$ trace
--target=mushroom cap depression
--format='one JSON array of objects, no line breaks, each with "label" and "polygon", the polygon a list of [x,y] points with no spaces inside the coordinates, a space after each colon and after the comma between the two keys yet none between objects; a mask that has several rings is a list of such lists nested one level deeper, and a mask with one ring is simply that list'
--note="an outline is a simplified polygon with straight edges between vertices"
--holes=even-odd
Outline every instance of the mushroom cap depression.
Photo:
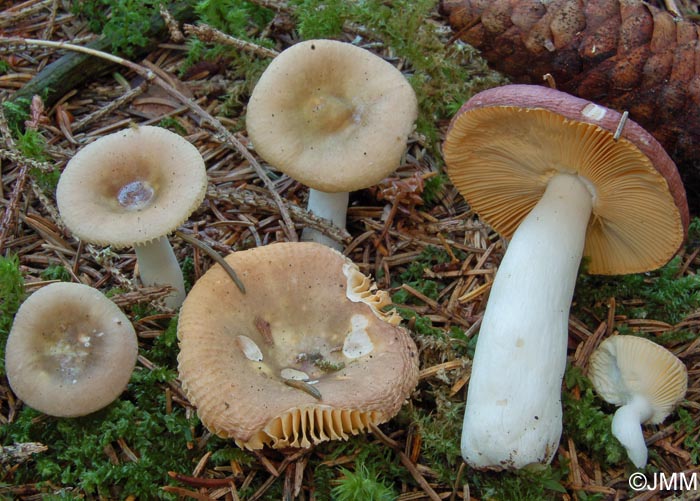
[{"label": "mushroom cap depression", "polygon": [[196,283],[181,308],[178,326],[180,344],[179,371],[183,387],[206,427],[219,436],[233,438],[240,447],[248,449],[294,447],[307,447],[326,440],[344,439],[367,430],[370,424],[380,424],[394,416],[417,383],[418,363],[416,346],[405,329],[397,325],[400,319],[395,312],[385,313],[380,309],[389,303],[388,294],[375,290],[369,279],[349,260],[337,251],[317,243],[278,243],[231,254],[226,258],[247,288],[243,295],[222,268],[215,265]]},{"label": "mushroom cap depression", "polygon": [[411,86],[399,70],[371,52],[348,43],[330,40],[311,40],[295,44],[279,54],[266,69],[255,86],[248,104],[246,126],[255,149],[262,158],[291,177],[316,190],[327,192],[347,192],[372,186],[394,171],[398,166],[417,115],[417,99]]},{"label": "mushroom cap depression", "polygon": [[161,127],[138,126],[104,136],[81,149],[68,163],[60,178],[57,189],[57,202],[62,219],[75,235],[88,242],[119,247],[148,243],[169,233],[181,225],[202,202],[207,184],[207,176],[204,162],[196,147],[180,136]]},{"label": "mushroom cap depression", "polygon": [[29,406],[46,414],[62,417],[82,416],[101,409],[116,399],[126,387],[135,366],[138,348],[136,334],[130,321],[116,305],[97,290],[87,285],[61,282],[48,285],[35,292],[23,302],[16,315],[6,346],[6,372],[11,387],[17,396]]},{"label": "mushroom cap depression", "polygon": [[618,141],[613,138],[622,118],[620,113],[556,90],[536,85],[508,85],[483,91],[470,99],[452,119],[443,148],[449,177],[474,210],[500,234],[509,238],[543,194],[549,180],[558,173],[578,175],[593,194],[593,206],[583,255],[589,258],[588,271],[595,274],[625,274],[655,269],[666,263],[680,247],[685,237],[689,220],[685,191],[674,163],[655,139],[631,119],[626,121]]},{"label": "mushroom cap depression", "polygon": [[661,423],[684,397],[687,389],[687,370],[683,362],[665,348],[647,339],[628,335],[617,335],[604,340],[591,356],[589,366],[589,377],[600,396],[609,403],[619,406],[625,405],[636,395],[644,397],[653,408],[653,414],[647,422],[651,424]]}]

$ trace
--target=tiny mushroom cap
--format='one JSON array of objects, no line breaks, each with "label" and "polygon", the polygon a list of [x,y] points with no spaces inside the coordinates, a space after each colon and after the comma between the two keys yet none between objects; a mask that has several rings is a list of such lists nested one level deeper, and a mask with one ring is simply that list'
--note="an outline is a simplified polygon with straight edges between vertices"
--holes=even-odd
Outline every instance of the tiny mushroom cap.
[{"label": "tiny mushroom cap", "polygon": [[141,278],[145,285],[170,285],[175,290],[164,299],[168,307],[179,308],[185,296],[183,275],[166,235],[181,225],[202,202],[207,186],[207,175],[204,162],[196,147],[180,136],[161,127],[138,126],[104,136],[81,149],[68,163],[60,178],[56,193],[58,208],[64,222],[75,235],[88,242],[120,248],[134,245]]},{"label": "tiny mushroom cap", "polygon": [[120,248],[148,243],[168,234],[180,226],[202,202],[207,184],[207,177],[203,159],[195,147],[179,135],[160,127],[137,126],[104,136],[81,149],[69,162],[61,175],[57,189],[57,201],[62,219],[75,235],[88,242]]},{"label": "tiny mushroom cap", "polygon": [[97,290],[86,285],[73,283],[53,283],[38,290],[23,302],[16,315],[6,346],[5,362],[8,381],[15,394],[29,406],[46,414],[62,417],[74,417],[89,414],[106,406],[116,399],[126,387],[135,365],[138,350],[136,334],[130,321],[118,307]]},{"label": "tiny mushroom cap", "polygon": [[295,447],[307,447],[326,440],[346,439],[394,416],[417,383],[418,365],[416,346],[405,329],[397,325],[400,319],[394,311],[386,313],[381,309],[389,303],[388,293],[376,290],[370,280],[346,257],[324,245],[309,242],[273,244],[231,254],[226,259],[237,271],[248,287],[244,296],[219,266],[213,266],[195,285],[182,306],[178,325],[180,378],[187,395],[205,426],[219,436],[233,438],[240,447],[248,449]]},{"label": "tiny mushroom cap", "polygon": [[492,285],[475,352],[465,411],[462,439],[462,455],[471,466],[490,468],[521,468],[530,464],[550,462],[557,449],[562,430],[561,387],[566,361],[568,315],[581,259],[586,255],[589,273],[618,274],[647,271],[667,263],[681,246],[686,235],[689,218],[685,192],[674,163],[652,136],[622,114],[554,89],[532,85],[509,85],[481,92],[465,103],[450,123],[443,149],[449,177],[477,214],[510,241]]},{"label": "tiny mushroom cap", "polygon": [[634,336],[617,335],[603,341],[590,357],[588,374],[595,389],[604,400],[619,407],[613,419],[612,429],[613,433],[627,449],[628,455],[637,467],[644,467],[647,459],[647,450],[640,424],[659,424],[668,416],[685,396],[687,388],[687,370],[683,362],[666,349],[650,340]]},{"label": "tiny mushroom cap", "polygon": [[333,193],[354,191],[374,185],[395,170],[398,166],[417,115],[417,99],[409,82],[395,67],[369,51],[348,43],[331,40],[310,40],[295,44],[278,55],[264,72],[254,88],[247,108],[246,127],[255,149],[261,157],[291,177],[316,190]]}]

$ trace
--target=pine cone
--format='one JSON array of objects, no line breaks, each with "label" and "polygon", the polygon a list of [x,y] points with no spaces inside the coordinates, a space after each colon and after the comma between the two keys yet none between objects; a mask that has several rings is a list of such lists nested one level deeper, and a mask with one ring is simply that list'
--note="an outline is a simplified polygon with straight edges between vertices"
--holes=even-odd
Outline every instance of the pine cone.
[{"label": "pine cone", "polygon": [[677,163],[684,179],[689,199],[696,208],[700,204],[700,29],[692,22],[676,19],[668,12],[638,0],[554,0],[546,2],[539,0],[442,0],[440,7],[458,37],[478,49],[491,66],[517,82],[543,84],[543,76],[548,73],[552,75],[558,89],[599,103],[622,112],[629,111],[630,117],[654,135]]}]

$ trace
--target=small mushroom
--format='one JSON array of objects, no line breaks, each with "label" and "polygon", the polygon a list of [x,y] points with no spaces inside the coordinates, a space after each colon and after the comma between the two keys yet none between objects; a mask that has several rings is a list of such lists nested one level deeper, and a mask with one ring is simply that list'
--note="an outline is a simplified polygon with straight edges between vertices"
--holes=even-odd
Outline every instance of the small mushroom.
[{"label": "small mushroom", "polygon": [[616,335],[603,341],[590,357],[588,374],[595,389],[604,400],[619,407],[612,420],[612,433],[624,446],[631,461],[638,468],[642,468],[646,465],[648,452],[640,424],[659,424],[668,416],[685,396],[687,388],[687,370],[683,362],[666,349],[650,340],[634,336],[624,335]]},{"label": "small mushroom", "polygon": [[167,306],[178,309],[185,297],[183,275],[166,235],[180,226],[202,202],[207,184],[207,176],[203,159],[196,148],[181,136],[160,127],[138,126],[104,136],[81,149],[68,163],[60,178],[57,189],[57,203],[62,219],[75,235],[88,242],[120,248],[134,245],[142,282],[146,285],[170,285],[176,290],[165,298]]},{"label": "small mushroom", "polygon": [[406,330],[397,325],[401,320],[395,312],[384,313],[384,309],[390,302],[387,293],[375,289],[354,264],[337,251],[318,243],[299,242],[274,244],[234,253],[226,257],[248,285],[245,295],[229,280],[221,267],[216,265],[198,280],[184,302],[178,322],[180,380],[206,428],[219,436],[233,438],[240,447],[247,449],[295,447],[307,447],[326,440],[346,439],[394,416],[417,383],[418,365],[416,346]]},{"label": "small mushroom", "polygon": [[[371,52],[348,43],[330,40],[310,40],[295,44],[278,55],[263,73],[253,91],[247,108],[246,123],[249,136],[258,154],[281,171],[310,187],[308,210],[345,229],[349,192],[369,187],[379,182],[398,167],[417,114],[417,99],[411,86],[399,70]],[[308,227],[302,234],[302,240],[312,240],[337,248],[339,244]]]},{"label": "small mushroom", "polygon": [[6,345],[5,362],[8,381],[15,394],[29,406],[46,414],[62,417],[74,417],[89,414],[106,406],[117,398],[126,387],[135,365],[138,350],[136,334],[130,321],[118,307],[97,290],[86,285],[73,283],[53,283],[38,290],[23,302],[16,315]]},{"label": "small mushroom", "polygon": [[462,455],[472,466],[488,468],[520,468],[532,463],[548,463],[556,452],[562,429],[561,382],[565,370],[569,311],[581,257],[588,257],[588,272],[599,274],[621,274],[647,271],[661,266],[673,257],[685,238],[689,218],[684,189],[675,165],[655,139],[634,122],[609,109],[553,89],[532,85],[509,85],[481,92],[468,101],[452,119],[443,148],[449,177],[477,214],[510,242],[494,280],[478,338],[468,392],[462,439]]}]

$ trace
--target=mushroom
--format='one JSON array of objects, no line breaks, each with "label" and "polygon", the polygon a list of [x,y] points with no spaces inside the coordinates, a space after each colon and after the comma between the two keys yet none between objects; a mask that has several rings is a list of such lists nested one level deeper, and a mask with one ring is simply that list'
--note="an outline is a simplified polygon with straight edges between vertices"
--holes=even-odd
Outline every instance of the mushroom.
[{"label": "mushroom", "polygon": [[207,176],[203,159],[196,148],[181,136],[160,127],[138,126],[104,136],[81,149],[68,163],[60,178],[57,189],[57,203],[63,221],[76,236],[88,242],[120,248],[134,245],[141,279],[145,285],[170,285],[176,290],[165,299],[167,307],[179,308],[185,296],[183,276],[175,255],[166,235],[181,225],[202,202],[207,184]]},{"label": "mushroom", "polygon": [[491,289],[476,348],[463,425],[462,453],[467,463],[484,468],[520,468],[531,463],[548,463],[556,452],[561,432],[561,385],[566,361],[568,316],[581,256],[588,258],[588,271],[597,274],[621,274],[647,271],[665,264],[684,241],[689,218],[684,189],[674,164],[654,138],[635,123],[612,110],[553,89],[527,85],[509,85],[481,92],[465,103],[450,123],[443,149],[450,179],[480,217],[510,241]]},{"label": "mushroom", "polygon": [[683,362],[665,348],[647,339],[628,335],[617,335],[603,341],[591,356],[589,364],[589,377],[595,389],[604,400],[619,407],[614,415],[612,423],[612,433],[626,449],[629,458],[637,468],[643,468],[647,462],[647,449],[640,424],[659,424],[668,416],[685,396],[687,388],[687,370]]},{"label": "mushroom", "polygon": [[[246,123],[248,134],[257,152],[263,159],[291,177],[309,186],[308,210],[345,229],[349,192],[369,187],[379,182],[398,167],[417,114],[417,100],[411,85],[395,67],[369,51],[348,43],[331,40],[310,40],[295,44],[280,53],[266,69],[255,86],[248,104]],[[338,249],[340,245],[315,230],[305,227],[301,240],[317,241]]]},{"label": "mushroom", "polygon": [[383,423],[394,416],[417,383],[418,371],[417,349],[407,331],[398,325],[400,318],[394,311],[383,312],[390,301],[386,292],[376,290],[371,281],[353,263],[338,252],[324,245],[311,242],[278,243],[234,253],[226,257],[248,286],[244,296],[217,264],[197,281],[183,304],[178,322],[179,354],[179,372],[183,387],[204,425],[218,436],[234,439],[237,445],[246,449],[297,447],[306,448],[323,441],[342,439],[368,430],[370,425]]},{"label": "mushroom", "polygon": [[6,372],[10,386],[16,395],[29,406],[46,414],[61,417],[74,417],[89,414],[106,406],[116,399],[126,387],[135,365],[138,348],[136,335],[132,324],[120,309],[96,289],[82,284],[59,282],[42,287],[23,302],[16,314],[6,345],[5,358]]}]

